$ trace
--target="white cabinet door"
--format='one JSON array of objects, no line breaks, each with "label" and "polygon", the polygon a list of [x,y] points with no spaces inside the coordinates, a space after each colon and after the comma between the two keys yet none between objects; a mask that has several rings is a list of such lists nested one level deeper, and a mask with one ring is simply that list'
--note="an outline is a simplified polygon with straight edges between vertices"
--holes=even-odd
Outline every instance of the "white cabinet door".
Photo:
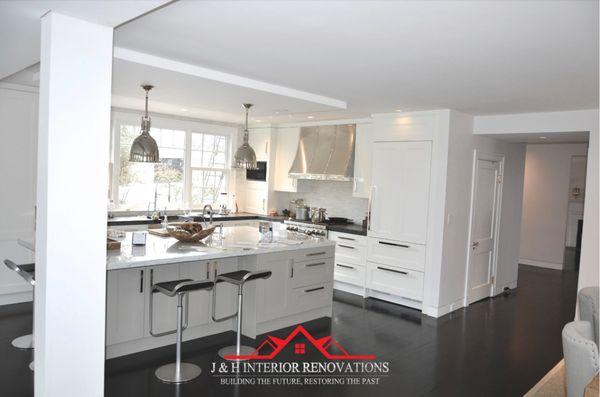
[{"label": "white cabinet door", "polygon": [[268,211],[268,188],[266,182],[255,182],[249,181],[246,183],[246,187],[245,208],[246,212],[257,214],[266,214]]},{"label": "white cabinet door", "polygon": [[294,192],[298,192],[297,183],[297,179],[293,178],[289,178],[288,173],[295,157],[298,146],[300,131],[300,127],[288,127],[284,128],[279,128],[277,131],[275,172],[274,185],[274,191]]},{"label": "white cabinet door", "polygon": [[273,273],[270,278],[257,280],[256,291],[256,314],[257,322],[265,322],[276,318],[285,316],[287,312],[290,284],[292,260],[283,255],[278,253],[258,255],[258,268],[262,270],[269,270]]},{"label": "white cabinet door", "polygon": [[[189,293],[189,315],[188,326],[193,327],[208,324],[210,321],[210,312],[212,295],[212,291],[202,290]],[[180,278],[183,279],[188,278],[196,281],[205,280],[209,280],[211,276],[209,273],[209,262],[205,261],[199,261],[197,262],[189,262],[180,264]]]},{"label": "white cabinet door", "polygon": [[427,221],[429,197],[431,157],[431,141],[413,141],[409,142],[373,142],[371,201],[370,205],[371,209],[369,231],[369,236],[399,241],[421,244],[426,243]]},{"label": "white cabinet door", "polygon": [[141,338],[145,335],[145,299],[147,288],[146,281],[147,269],[128,269],[122,270],[109,271],[107,274],[107,296],[106,319],[106,344],[109,345],[124,342]]},{"label": "white cabinet door", "polygon": [[270,144],[270,140],[271,128],[266,128],[262,129],[249,129],[249,142],[250,146],[254,149],[257,159],[261,161],[267,161],[269,156]]},{"label": "white cabinet door", "polygon": [[[238,287],[229,283],[223,282],[217,285],[216,302],[216,314],[217,318],[223,317],[235,313],[237,307]],[[225,258],[212,261],[208,268],[213,281],[218,274],[222,274],[238,270],[238,258]]]},{"label": "white cabinet door", "polygon": [[371,185],[371,157],[372,143],[371,124],[357,124],[356,127],[355,152],[354,174],[353,197],[365,198],[369,198],[369,189]]},{"label": "white cabinet door", "polygon": [[[153,333],[159,333],[176,329],[177,321],[176,309],[177,307],[177,297],[169,297],[159,292],[155,292],[153,298]],[[164,265],[153,267],[149,269],[149,285],[148,292],[151,293],[151,286],[159,282],[171,281],[180,279],[178,263],[170,265]],[[150,331],[149,317],[150,313],[149,300],[148,301],[148,308],[147,335]]]}]

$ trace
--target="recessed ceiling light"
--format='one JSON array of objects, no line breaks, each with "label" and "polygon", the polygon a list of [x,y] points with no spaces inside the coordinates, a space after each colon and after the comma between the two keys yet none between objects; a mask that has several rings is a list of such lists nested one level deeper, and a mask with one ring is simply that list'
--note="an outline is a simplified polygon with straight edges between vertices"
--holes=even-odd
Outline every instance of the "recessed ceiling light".
[{"label": "recessed ceiling light", "polygon": [[260,122],[263,121],[259,119],[255,119],[255,122]]},{"label": "recessed ceiling light", "polygon": [[400,109],[396,109],[393,111],[397,112],[401,112],[404,110]]},{"label": "recessed ceiling light", "polygon": [[189,110],[186,108],[181,108],[180,111],[186,112]]},{"label": "recessed ceiling light", "polygon": [[314,119],[315,116],[309,115],[311,116],[307,116],[308,119]]},{"label": "recessed ceiling light", "polygon": [[540,139],[544,140],[548,138],[545,136],[540,136],[539,139]]}]

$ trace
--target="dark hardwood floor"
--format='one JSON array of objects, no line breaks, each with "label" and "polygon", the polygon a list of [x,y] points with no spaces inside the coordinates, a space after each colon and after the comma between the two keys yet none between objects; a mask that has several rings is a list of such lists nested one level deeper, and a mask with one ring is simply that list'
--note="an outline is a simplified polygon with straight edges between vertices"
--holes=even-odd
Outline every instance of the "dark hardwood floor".
[{"label": "dark hardwood floor", "polygon": [[[204,372],[197,381],[179,386],[164,384],[155,379],[153,372],[159,366],[174,359],[174,348],[168,347],[110,360],[106,364],[106,397],[219,396],[392,396],[521,396],[562,358],[561,331],[564,324],[574,318],[577,274],[571,271],[559,271],[519,266],[519,289],[492,299],[482,301],[438,319],[423,316],[418,311],[372,299],[363,300],[345,293],[335,293],[333,319],[321,319],[304,325],[316,337],[331,335],[348,351],[355,354],[375,354],[378,361],[390,361],[390,375],[380,378],[380,385],[337,386],[220,386],[220,379],[210,374],[212,362],[219,362],[216,353],[219,347],[233,343],[234,333],[227,333],[185,343],[183,349],[185,360],[200,365]],[[31,304],[21,304],[0,307],[0,397],[32,397],[32,375],[26,367],[32,357],[29,352],[16,350],[9,344],[12,338],[29,332],[31,327]],[[319,353],[307,349],[305,360],[321,360]],[[285,338],[291,329],[283,329],[269,334]],[[289,354],[277,359],[293,360]],[[78,383],[74,378],[73,387]]]}]

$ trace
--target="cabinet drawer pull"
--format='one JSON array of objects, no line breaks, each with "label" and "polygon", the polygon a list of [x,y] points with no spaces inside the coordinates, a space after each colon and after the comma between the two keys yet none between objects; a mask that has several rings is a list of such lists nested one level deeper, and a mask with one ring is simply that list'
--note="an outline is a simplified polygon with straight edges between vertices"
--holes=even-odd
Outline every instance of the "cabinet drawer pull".
[{"label": "cabinet drawer pull", "polygon": [[323,265],[327,264],[324,262],[317,262],[319,263],[315,263],[307,264],[306,267],[311,267]]},{"label": "cabinet drawer pull", "polygon": [[338,236],[339,239],[344,240],[357,241],[353,238],[345,237],[341,236]]},{"label": "cabinet drawer pull", "polygon": [[306,256],[315,256],[324,255],[327,253],[325,252],[315,252],[313,253],[307,253]]},{"label": "cabinet drawer pull", "polygon": [[394,246],[404,248],[410,248],[410,246],[403,244],[393,243],[389,242],[379,241],[379,244],[386,245]]},{"label": "cabinet drawer pull", "polygon": [[326,287],[323,286],[314,288],[308,289],[307,289],[303,292],[307,293],[316,291],[321,290],[325,288]]},{"label": "cabinet drawer pull", "polygon": [[396,270],[382,267],[377,266],[377,270],[378,269],[391,272],[397,273],[405,275],[408,275],[408,272]]},{"label": "cabinet drawer pull", "polygon": [[139,292],[142,293],[144,292],[144,270],[141,270],[140,273],[140,288]]},{"label": "cabinet drawer pull", "polygon": [[346,245],[338,244],[339,247],[351,249],[355,249],[355,247]]},{"label": "cabinet drawer pull", "polygon": [[336,266],[344,268],[352,269],[356,269],[354,267],[346,265],[340,264],[336,264]]}]

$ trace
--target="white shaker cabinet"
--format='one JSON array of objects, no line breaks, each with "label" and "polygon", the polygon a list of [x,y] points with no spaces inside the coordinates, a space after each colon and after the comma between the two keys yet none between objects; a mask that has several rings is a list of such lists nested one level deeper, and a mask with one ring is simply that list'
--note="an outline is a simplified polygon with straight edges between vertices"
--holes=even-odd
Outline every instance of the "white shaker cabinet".
[{"label": "white shaker cabinet", "polygon": [[404,142],[374,142],[372,153],[372,177],[369,225],[368,236],[373,237],[420,244],[426,244],[430,181],[431,159],[431,141],[408,141]]},{"label": "white shaker cabinet", "polygon": [[106,341],[107,345],[115,344],[132,340],[139,339],[145,336],[145,298],[148,287],[146,281],[147,269],[123,269],[125,270],[112,271],[107,273],[106,329]]},{"label": "white shaker cabinet", "polygon": [[300,127],[285,127],[277,130],[275,171],[274,186],[273,190],[277,191],[292,192],[297,192],[298,190],[297,179],[288,177],[288,174],[296,154],[298,146],[300,134]]},{"label": "white shaker cabinet", "polygon": [[[155,292],[153,298],[153,308],[152,329],[155,334],[165,332],[176,328],[177,320],[177,312],[176,314],[177,301],[177,297],[169,297],[159,292]],[[146,335],[150,334],[150,309],[149,302],[152,285],[161,282],[171,281],[180,279],[179,270],[179,264],[171,264],[152,267],[145,271],[149,271],[147,316],[146,327]]]},{"label": "white shaker cabinet", "polygon": [[253,128],[249,130],[249,144],[254,150],[258,161],[269,161],[269,156],[271,140],[271,128]]},{"label": "white shaker cabinet", "polygon": [[[212,301],[212,291],[202,290],[189,292],[189,311],[188,326],[193,327],[203,325],[210,323],[210,305],[206,303]],[[210,268],[214,265],[212,261],[202,261],[200,262],[187,262],[179,265],[179,279],[205,280],[211,280]]]},{"label": "white shaker cabinet", "polygon": [[256,181],[246,181],[246,185],[245,192],[246,195],[245,200],[245,211],[250,213],[257,214],[268,214],[268,186],[266,182]]},{"label": "white shaker cabinet", "polygon": [[[237,309],[238,287],[232,284],[223,282],[216,284],[217,291],[216,294],[216,316],[219,318],[233,314]],[[209,273],[211,273],[211,279],[214,281],[218,275],[239,270],[238,259],[234,257],[232,258],[224,258],[211,261],[211,266],[209,266]],[[212,298],[210,301],[212,313]]]},{"label": "white shaker cabinet", "polygon": [[352,192],[353,197],[364,198],[369,198],[369,189],[371,185],[371,162],[372,140],[372,124],[356,124],[355,152],[354,175],[353,194]]},{"label": "white shaker cabinet", "polygon": [[271,277],[267,279],[260,279],[256,281],[256,316],[257,322],[269,321],[285,315],[288,311],[288,290],[290,289],[292,260],[282,253],[274,253],[262,255],[258,257],[258,268],[272,271]]}]

